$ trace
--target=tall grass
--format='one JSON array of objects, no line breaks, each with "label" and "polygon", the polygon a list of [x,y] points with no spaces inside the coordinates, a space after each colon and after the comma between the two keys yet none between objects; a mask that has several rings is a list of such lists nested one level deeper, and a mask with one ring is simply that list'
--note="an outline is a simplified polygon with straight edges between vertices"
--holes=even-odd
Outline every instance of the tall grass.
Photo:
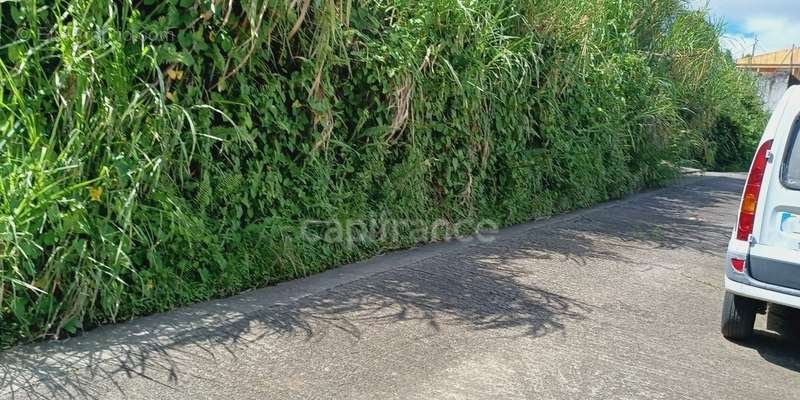
[{"label": "tall grass", "polygon": [[386,250],[415,244],[421,238],[410,229],[400,229],[397,237],[358,242],[310,241],[299,228],[305,221],[390,220],[433,222],[490,219],[504,225],[592,204],[662,182],[682,163],[726,168],[746,162],[764,118],[751,77],[737,71],[718,43],[720,29],[676,0],[244,0],[99,1],[95,0],[10,0],[0,6],[0,345],[69,334],[95,326],[305,275]]}]

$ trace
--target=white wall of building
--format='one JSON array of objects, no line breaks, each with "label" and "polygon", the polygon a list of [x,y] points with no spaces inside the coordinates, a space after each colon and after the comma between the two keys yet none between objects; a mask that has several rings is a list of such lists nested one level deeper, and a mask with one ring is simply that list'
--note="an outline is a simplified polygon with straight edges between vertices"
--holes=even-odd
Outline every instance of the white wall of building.
[{"label": "white wall of building", "polygon": [[765,104],[765,108],[770,112],[774,111],[779,101],[790,85],[791,80],[789,72],[776,72],[772,73],[761,73],[757,75],[760,94]]}]

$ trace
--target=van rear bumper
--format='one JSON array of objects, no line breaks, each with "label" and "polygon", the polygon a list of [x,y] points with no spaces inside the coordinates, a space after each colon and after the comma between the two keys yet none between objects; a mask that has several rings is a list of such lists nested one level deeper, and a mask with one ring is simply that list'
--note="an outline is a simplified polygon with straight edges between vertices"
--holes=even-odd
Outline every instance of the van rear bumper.
[{"label": "van rear bumper", "polygon": [[775,246],[756,244],[750,249],[748,261],[748,268],[749,274],[754,280],[768,284],[790,289],[800,291],[800,260],[798,260],[798,250],[786,248],[779,246]]},{"label": "van rear bumper", "polygon": [[725,287],[727,291],[744,297],[755,299],[799,309],[800,309],[800,296],[796,296],[750,285],[734,281],[726,276],[725,279]]}]

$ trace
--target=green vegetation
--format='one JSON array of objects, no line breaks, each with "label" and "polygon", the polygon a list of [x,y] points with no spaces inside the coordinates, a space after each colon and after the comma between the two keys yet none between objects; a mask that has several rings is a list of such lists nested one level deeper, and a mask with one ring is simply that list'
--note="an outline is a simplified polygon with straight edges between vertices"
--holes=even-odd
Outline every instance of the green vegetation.
[{"label": "green vegetation", "polygon": [[750,76],[737,71],[718,45],[719,30],[702,13],[686,11],[681,0],[123,0],[13,0],[0,2],[0,346],[59,335],[306,275],[390,249],[412,246],[422,239],[412,229],[400,226],[397,237],[350,242],[308,239],[304,220],[411,221],[422,223],[492,220],[503,225],[583,207],[664,182],[680,164],[732,169],[746,164],[765,119]]}]

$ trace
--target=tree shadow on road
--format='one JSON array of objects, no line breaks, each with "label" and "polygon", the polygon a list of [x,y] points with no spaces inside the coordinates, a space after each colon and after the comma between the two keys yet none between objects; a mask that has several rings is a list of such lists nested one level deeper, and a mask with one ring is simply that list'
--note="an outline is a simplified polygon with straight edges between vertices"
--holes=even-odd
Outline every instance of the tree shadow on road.
[{"label": "tree shadow on road", "polygon": [[534,338],[564,330],[566,322],[580,320],[592,312],[595,306],[544,289],[542,272],[530,267],[532,260],[545,260],[554,265],[585,267],[596,260],[630,263],[626,246],[669,249],[686,248],[702,252],[716,252],[726,241],[731,228],[710,221],[692,210],[711,210],[736,198],[743,182],[738,179],[723,179],[712,187],[682,187],[649,194],[646,201],[618,205],[542,224],[519,227],[498,233],[493,242],[456,246],[452,251],[305,296],[291,294],[278,298],[269,297],[282,288],[300,288],[303,282],[295,282],[140,319],[115,326],[107,326],[68,341],[25,346],[0,354],[0,398],[107,398],[108,392],[97,392],[93,384],[99,381],[125,395],[124,381],[132,377],[143,378],[168,389],[180,383],[197,363],[217,364],[223,359],[235,359],[252,345],[279,340],[298,342],[320,340],[326,335],[344,333],[354,340],[362,340],[367,327],[407,322],[424,323],[433,334],[448,326],[475,331],[496,331],[500,334]]},{"label": "tree shadow on road", "polygon": [[618,208],[624,209],[624,213],[611,211],[604,213],[594,213],[581,217],[581,221],[577,224],[583,234],[592,234],[614,239],[627,244],[667,250],[684,249],[717,256],[725,249],[734,225],[740,194],[744,183],[742,179],[723,177],[716,177],[713,185],[690,185],[665,192],[655,193],[648,201],[626,203]]},{"label": "tree shadow on road", "polygon": [[[196,364],[216,365],[221,359],[234,359],[263,341],[285,340],[295,342],[323,340],[326,335],[345,333],[354,340],[362,340],[364,327],[414,321],[425,324],[434,335],[445,324],[473,330],[502,330],[501,334],[536,337],[563,330],[565,320],[581,319],[591,307],[518,279],[529,272],[488,261],[496,250],[475,248],[453,257],[433,257],[405,267],[378,274],[293,301],[265,306],[258,291],[165,314],[151,316],[115,326],[106,326],[71,340],[19,347],[0,356],[0,399],[4,395],[15,398],[107,398],[109,393],[96,388],[97,381],[116,389],[121,397],[126,394],[125,379],[146,379],[169,390],[178,385]],[[505,257],[514,258],[511,250]]]}]

